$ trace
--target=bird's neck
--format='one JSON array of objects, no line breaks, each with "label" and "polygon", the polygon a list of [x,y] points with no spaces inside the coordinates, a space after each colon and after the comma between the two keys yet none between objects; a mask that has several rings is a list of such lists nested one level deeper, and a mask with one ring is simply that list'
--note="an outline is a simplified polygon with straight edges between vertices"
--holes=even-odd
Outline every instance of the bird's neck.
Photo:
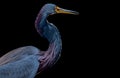
[{"label": "bird's neck", "polygon": [[39,13],[38,14],[38,15],[35,21],[35,27],[38,33],[42,36],[43,36],[44,29],[47,23],[46,18],[47,20],[47,15],[46,14],[42,14],[41,12]]},{"label": "bird's neck", "polygon": [[53,63],[51,62],[55,63],[59,57],[61,51],[62,45],[61,37],[57,28],[49,23],[47,20],[47,15],[43,13],[45,15],[43,15],[40,13],[39,12],[37,19],[36,17],[35,26],[38,32],[42,37],[47,38],[47,39],[49,42],[49,47],[47,51],[46,50],[45,55],[46,59],[50,60],[47,62],[51,63],[49,62]]}]

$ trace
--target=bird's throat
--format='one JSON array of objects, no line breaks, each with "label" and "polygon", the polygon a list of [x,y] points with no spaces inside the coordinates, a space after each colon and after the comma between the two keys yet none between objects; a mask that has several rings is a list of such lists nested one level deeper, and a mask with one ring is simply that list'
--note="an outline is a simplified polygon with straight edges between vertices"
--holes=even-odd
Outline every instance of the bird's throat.
[{"label": "bird's throat", "polygon": [[39,58],[41,66],[40,70],[44,69],[42,68],[48,67],[52,65],[57,61],[59,57],[58,57],[60,54],[62,46],[62,43],[60,35],[58,30],[55,26],[51,25],[48,21],[47,23],[47,16],[49,16],[45,14],[43,15],[40,13],[39,12],[37,19],[36,17],[35,26],[36,28],[38,33],[43,37],[47,39],[49,42],[49,46],[48,50],[44,52],[43,56]]}]

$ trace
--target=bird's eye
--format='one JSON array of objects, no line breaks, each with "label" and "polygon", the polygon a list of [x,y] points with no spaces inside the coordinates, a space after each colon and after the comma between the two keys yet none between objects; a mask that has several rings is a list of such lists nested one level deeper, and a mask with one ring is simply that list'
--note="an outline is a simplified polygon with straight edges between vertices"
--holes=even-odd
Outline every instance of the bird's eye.
[{"label": "bird's eye", "polygon": [[60,8],[56,6],[55,11],[59,11],[60,9]]},{"label": "bird's eye", "polygon": [[55,9],[58,11],[61,9],[57,8]]}]

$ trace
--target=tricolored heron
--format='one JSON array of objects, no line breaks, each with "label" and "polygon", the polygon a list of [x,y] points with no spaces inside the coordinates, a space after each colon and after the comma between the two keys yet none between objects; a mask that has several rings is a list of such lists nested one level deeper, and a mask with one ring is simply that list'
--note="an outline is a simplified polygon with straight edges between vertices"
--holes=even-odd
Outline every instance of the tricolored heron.
[{"label": "tricolored heron", "polygon": [[37,48],[33,46],[29,46],[21,47],[11,51],[4,55],[0,58],[0,78],[34,78],[37,72],[40,72],[46,68],[56,63],[59,58],[61,51],[62,47],[62,43],[59,31],[58,30],[55,26],[47,21],[47,17],[50,15],[59,13],[68,14],[77,14],[79,13],[74,11],[68,10],[67,10],[60,8],[54,4],[45,4],[40,11],[37,17],[35,22],[35,26],[37,30],[37,31],[42,37],[46,38],[49,42],[49,49],[48,47],[47,51],[42,51]]}]

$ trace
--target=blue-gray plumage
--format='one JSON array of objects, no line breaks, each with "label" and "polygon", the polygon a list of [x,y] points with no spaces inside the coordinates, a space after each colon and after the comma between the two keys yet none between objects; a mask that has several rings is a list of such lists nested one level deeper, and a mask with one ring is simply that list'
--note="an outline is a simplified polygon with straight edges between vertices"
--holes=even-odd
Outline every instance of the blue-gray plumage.
[{"label": "blue-gray plumage", "polygon": [[40,72],[46,68],[51,66],[56,63],[59,58],[62,47],[62,43],[59,31],[58,30],[55,26],[47,21],[47,17],[50,15],[59,13],[72,14],[78,14],[77,12],[63,9],[53,4],[45,4],[40,11],[37,17],[35,22],[35,26],[37,30],[37,31],[42,37],[46,38],[49,42],[49,47],[47,51],[41,51],[37,48],[33,46],[29,46],[21,47],[9,52],[0,58],[0,78],[34,78],[37,72]]}]

